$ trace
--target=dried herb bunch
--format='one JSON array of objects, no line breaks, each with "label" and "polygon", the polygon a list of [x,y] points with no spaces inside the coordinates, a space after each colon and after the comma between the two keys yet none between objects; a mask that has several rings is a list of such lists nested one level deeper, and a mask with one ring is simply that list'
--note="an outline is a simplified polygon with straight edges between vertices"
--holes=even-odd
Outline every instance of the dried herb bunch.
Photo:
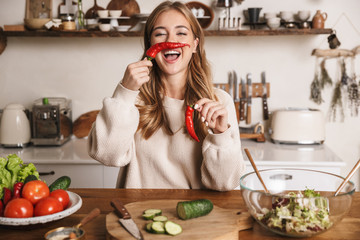
[{"label": "dried herb bunch", "polygon": [[352,117],[357,117],[359,114],[360,101],[359,90],[359,85],[356,80],[356,76],[354,74],[354,77],[350,79],[350,83],[348,85],[348,91],[349,103],[350,113]]},{"label": "dried herb bunch", "polygon": [[311,86],[310,99],[317,104],[319,104],[320,105],[323,101],[321,93],[321,85],[319,79],[319,77],[317,73],[316,72],[313,80],[311,84]]},{"label": "dried herb bunch", "polygon": [[325,85],[333,86],[332,85],[333,83],[331,77],[329,75],[327,70],[325,66],[326,58],[324,58],[321,62],[320,66],[321,72],[320,83],[321,89],[324,89]]},{"label": "dried herb bunch", "polygon": [[341,121],[345,120],[344,119],[344,112],[342,100],[342,82],[340,81],[338,81],[335,86],[332,97],[330,108],[330,121],[336,121],[337,110],[339,109],[341,116]]}]

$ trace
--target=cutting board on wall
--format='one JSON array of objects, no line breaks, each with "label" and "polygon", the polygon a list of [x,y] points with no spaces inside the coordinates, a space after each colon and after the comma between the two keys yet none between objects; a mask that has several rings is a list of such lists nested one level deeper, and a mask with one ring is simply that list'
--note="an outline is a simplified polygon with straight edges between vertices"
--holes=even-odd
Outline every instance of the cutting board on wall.
[{"label": "cutting board on wall", "polygon": [[[195,240],[205,239],[210,240],[237,240],[239,237],[239,231],[252,228],[253,224],[253,220],[249,213],[244,209],[225,209],[214,205],[213,210],[207,215],[202,217],[186,220],[182,220],[177,217],[176,210],[177,203],[185,200],[152,200],[148,201],[143,201],[126,204],[125,206],[142,233],[145,239],[160,240],[164,239]],[[145,225],[151,221],[142,218],[143,211],[150,208],[157,208],[162,210],[162,215],[167,216],[169,220],[179,224],[183,228],[182,233],[176,236],[172,236],[164,234],[154,234],[146,232]],[[119,218],[113,211],[106,216],[107,239],[114,239],[131,240],[135,239],[122,227],[118,220]]]},{"label": "cutting board on wall", "polygon": [[131,16],[135,14],[139,14],[140,13],[140,9],[138,3],[137,4],[136,0],[112,0],[108,3],[107,8],[109,10],[122,10],[122,16]]}]

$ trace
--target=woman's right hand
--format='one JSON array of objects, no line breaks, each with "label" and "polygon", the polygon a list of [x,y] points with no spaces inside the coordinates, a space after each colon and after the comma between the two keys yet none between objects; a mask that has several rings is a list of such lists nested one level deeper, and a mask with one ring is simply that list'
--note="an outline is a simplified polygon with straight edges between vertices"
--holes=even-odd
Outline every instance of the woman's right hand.
[{"label": "woman's right hand", "polygon": [[133,63],[129,64],[127,67],[122,80],[121,83],[125,88],[135,91],[139,90],[142,85],[150,80],[149,73],[150,72],[149,68],[153,66],[152,62],[148,60],[145,58],[146,59]]}]

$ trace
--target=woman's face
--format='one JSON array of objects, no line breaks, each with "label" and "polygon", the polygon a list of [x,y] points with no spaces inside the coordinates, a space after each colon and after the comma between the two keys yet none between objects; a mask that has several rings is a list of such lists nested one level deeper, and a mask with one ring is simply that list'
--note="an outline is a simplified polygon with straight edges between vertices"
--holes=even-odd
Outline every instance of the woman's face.
[{"label": "woman's face", "polygon": [[184,15],[176,10],[168,10],[168,11],[161,13],[155,22],[153,30],[151,36],[151,45],[162,42],[173,42],[186,43],[190,45],[190,47],[184,46],[186,47],[169,50],[164,50],[157,54],[155,59],[161,70],[167,75],[173,75],[181,73],[185,74],[187,71],[189,63],[193,53],[196,52],[196,48],[198,43],[198,39],[195,39],[188,21]]}]

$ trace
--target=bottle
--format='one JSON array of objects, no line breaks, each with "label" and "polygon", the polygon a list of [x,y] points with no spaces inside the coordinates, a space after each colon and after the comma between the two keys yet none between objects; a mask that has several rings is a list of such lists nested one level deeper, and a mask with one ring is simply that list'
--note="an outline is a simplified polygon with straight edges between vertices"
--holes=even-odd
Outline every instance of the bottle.
[{"label": "bottle", "polygon": [[317,11],[313,18],[312,23],[312,28],[317,29],[323,29],[325,24],[325,22],[327,18],[327,14],[328,13],[324,12],[322,14],[320,10],[317,10]]},{"label": "bottle", "polygon": [[75,15],[75,19],[76,27],[77,30],[81,30],[86,28],[85,25],[85,19],[84,12],[82,10],[82,0],[78,0],[78,9]]}]

